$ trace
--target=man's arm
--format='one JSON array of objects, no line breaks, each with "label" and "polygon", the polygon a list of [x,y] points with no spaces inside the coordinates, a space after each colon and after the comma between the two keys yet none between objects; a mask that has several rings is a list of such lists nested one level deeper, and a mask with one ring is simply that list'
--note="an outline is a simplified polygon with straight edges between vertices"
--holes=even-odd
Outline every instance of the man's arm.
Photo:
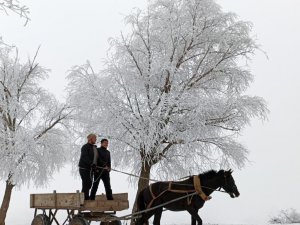
[{"label": "man's arm", "polygon": [[108,152],[107,166],[110,168],[111,168],[111,156],[109,151]]},{"label": "man's arm", "polygon": [[93,147],[93,151],[94,155],[92,165],[93,163],[96,167],[98,159],[99,156],[98,151],[96,146],[94,145]]}]

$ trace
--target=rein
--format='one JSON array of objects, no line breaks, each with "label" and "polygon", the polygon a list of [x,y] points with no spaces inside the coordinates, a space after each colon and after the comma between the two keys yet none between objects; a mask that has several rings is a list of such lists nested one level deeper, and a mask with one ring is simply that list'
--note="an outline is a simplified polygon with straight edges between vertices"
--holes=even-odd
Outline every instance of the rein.
[{"label": "rein", "polygon": [[[155,197],[151,189],[152,184],[149,185],[149,189],[151,193],[152,197],[154,197],[145,209],[137,212],[122,216],[117,218],[119,220],[126,220],[130,219],[139,218],[142,214],[165,206],[171,203],[173,203],[186,198],[189,203],[190,203],[193,197],[193,196],[198,195],[205,201],[210,199],[204,199],[201,195],[202,192],[206,197],[211,197],[205,195],[201,188],[204,188],[219,192],[228,193],[225,191],[221,190],[222,186],[216,189],[204,186],[201,185],[200,181],[199,176],[193,176],[193,184],[183,184],[172,181],[169,181],[168,188],[168,189],[164,191],[157,196]],[[161,204],[153,207],[150,207],[155,199],[162,195],[163,194],[168,191],[180,193],[186,193],[186,195],[177,198]],[[120,173],[146,180],[151,181],[157,182],[161,182],[161,181],[149,178],[143,177],[137,176],[139,175],[129,173],[115,169],[111,168],[111,170]],[[172,189],[172,183],[180,186],[194,187],[194,189],[192,190],[184,190]],[[105,167],[100,167],[96,167],[100,169],[105,169]],[[226,177],[225,178],[225,182],[227,182]],[[197,181],[197,177],[199,181],[198,183]],[[110,219],[109,221],[114,221]],[[197,183],[199,184],[194,184]]]},{"label": "rein", "polygon": [[[153,179],[145,177],[142,177],[138,175],[126,172],[111,168],[111,170],[117,172],[117,173],[121,173],[129,176],[135,177],[146,180],[156,182],[162,182],[159,180]],[[201,185],[202,188],[205,188],[211,190],[220,192],[224,193],[228,193],[226,191],[222,190],[221,191],[221,187],[217,189],[212,188]],[[194,187],[194,185],[192,184],[183,184],[177,183],[173,181],[171,181],[177,185],[182,186]],[[97,168],[104,169],[105,169],[105,167],[101,167],[97,166]],[[181,179],[188,178],[191,176],[186,176],[188,177],[180,178]]]}]

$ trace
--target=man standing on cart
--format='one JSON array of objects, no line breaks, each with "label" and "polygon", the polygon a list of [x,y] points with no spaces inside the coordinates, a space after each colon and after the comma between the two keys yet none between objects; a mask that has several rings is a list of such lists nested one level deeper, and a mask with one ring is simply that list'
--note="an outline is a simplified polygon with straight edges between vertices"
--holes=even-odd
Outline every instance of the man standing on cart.
[{"label": "man standing on cart", "polygon": [[89,194],[89,192],[92,186],[93,180],[93,176],[95,180],[96,178],[96,174],[95,172],[98,158],[98,153],[97,146],[95,145],[97,138],[95,134],[91,133],[87,137],[88,142],[84,145],[83,145],[81,149],[81,153],[79,163],[79,171],[82,181],[82,191],[84,194],[85,200],[88,200],[92,198]]},{"label": "man standing on cart", "polygon": [[90,199],[93,200],[95,199],[96,193],[99,185],[100,179],[103,181],[106,193],[106,196],[107,200],[113,200],[112,190],[111,187],[110,180],[111,162],[111,158],[110,153],[107,149],[108,145],[108,139],[102,139],[101,142],[101,147],[97,149],[98,151],[98,156],[97,165],[98,167],[95,173],[95,177],[97,177],[98,178],[94,180],[93,185],[91,191]]}]

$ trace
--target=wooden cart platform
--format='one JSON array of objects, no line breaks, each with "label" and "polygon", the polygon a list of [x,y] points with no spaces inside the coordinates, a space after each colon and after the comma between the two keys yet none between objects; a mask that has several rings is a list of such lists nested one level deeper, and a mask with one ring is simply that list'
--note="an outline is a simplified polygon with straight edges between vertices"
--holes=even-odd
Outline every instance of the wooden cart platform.
[{"label": "wooden cart platform", "polygon": [[[60,225],[56,217],[58,210],[65,210],[67,213],[67,217],[63,223],[63,225],[67,223],[71,225],[84,225],[88,224],[92,221],[104,221],[115,220],[114,214],[118,211],[124,210],[129,208],[128,193],[123,193],[113,194],[114,200],[106,200],[106,195],[97,195],[95,200],[84,200],[84,194],[78,191],[75,193],[58,193],[57,194],[55,190],[53,193],[35,194],[30,194],[30,208],[35,208],[34,218],[31,225],[49,225],[54,222],[58,225]],[[42,214],[38,214],[38,210],[42,212]]]}]

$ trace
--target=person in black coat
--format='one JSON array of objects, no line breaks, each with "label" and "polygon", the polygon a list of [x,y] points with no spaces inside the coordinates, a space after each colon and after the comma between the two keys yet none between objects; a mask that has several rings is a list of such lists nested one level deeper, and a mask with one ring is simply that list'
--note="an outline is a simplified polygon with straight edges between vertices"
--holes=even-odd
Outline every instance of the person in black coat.
[{"label": "person in black coat", "polygon": [[101,142],[101,147],[97,148],[98,152],[98,158],[97,165],[99,168],[98,172],[97,172],[99,176],[97,180],[96,178],[95,180],[92,187],[90,199],[95,199],[96,193],[99,185],[100,179],[103,181],[106,193],[106,196],[107,200],[113,200],[112,190],[111,187],[110,181],[111,161],[110,153],[107,149],[108,145],[108,140],[106,139],[102,139]]},{"label": "person in black coat", "polygon": [[97,163],[98,157],[98,155],[97,146],[95,145],[97,138],[95,134],[89,134],[87,137],[88,142],[84,145],[83,145],[81,149],[81,153],[79,163],[79,171],[82,181],[82,191],[84,194],[85,200],[87,200],[91,199],[89,192],[92,186],[93,180],[93,176],[95,180],[96,175],[94,171],[95,171]]}]

